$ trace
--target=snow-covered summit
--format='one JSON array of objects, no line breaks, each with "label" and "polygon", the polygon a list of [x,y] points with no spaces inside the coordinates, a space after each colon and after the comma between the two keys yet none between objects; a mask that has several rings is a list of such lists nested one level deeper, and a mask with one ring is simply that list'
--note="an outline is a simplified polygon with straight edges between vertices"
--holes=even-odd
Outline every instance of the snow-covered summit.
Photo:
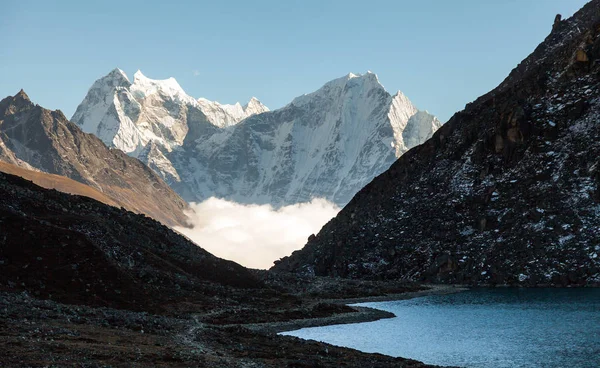
[{"label": "snow-covered summit", "polygon": [[379,82],[377,75],[369,71],[365,74],[358,74],[350,73],[342,77],[330,81],[324,84],[321,88],[314,92],[302,95],[294,98],[291,104],[299,107],[305,105],[310,102],[314,102],[320,100],[326,103],[332,99],[340,98],[344,94],[346,90],[351,88],[368,93],[369,90],[378,89],[385,91],[384,87]]},{"label": "snow-covered summit", "polygon": [[115,68],[106,76],[100,79],[106,84],[110,84],[110,82],[113,82],[115,86],[130,85],[131,83],[124,71],[118,68]]},{"label": "snow-covered summit", "polygon": [[243,109],[246,115],[246,117],[265,112],[270,111],[270,110],[255,97],[252,97],[249,101],[248,103],[243,106]]},{"label": "snow-covered summit", "polygon": [[194,98],[188,96],[176,80],[172,77],[162,80],[154,80],[147,77],[139,70],[134,75],[134,81],[131,87],[131,90],[134,95],[139,98],[144,98],[154,94],[159,94],[171,100],[187,103],[193,103]]},{"label": "snow-covered summit", "polygon": [[238,102],[238,103],[232,105],[228,104],[221,104],[217,102],[208,100],[204,98],[199,98],[197,101],[202,111],[213,124],[220,127],[225,127],[237,124],[244,119],[250,116],[268,111],[270,110],[253,96],[248,103],[243,106]]},{"label": "snow-covered summit", "polygon": [[226,198],[244,203],[266,203],[277,206],[308,201],[316,197],[326,198],[341,206],[345,205],[357,191],[386,169],[404,152],[428,138],[442,125],[435,117],[420,111],[401,93],[392,96],[383,87],[374,73],[349,74],[326,83],[318,90],[298,97],[285,107],[249,117],[236,125],[199,140],[179,151],[167,155],[179,172],[181,180],[172,184],[186,200],[200,201],[211,196]]},{"label": "snow-covered summit", "polygon": [[134,75],[133,84],[122,70],[116,68],[93,84],[84,100],[78,107],[71,120],[77,124],[86,132],[95,134],[107,145],[118,148],[129,154],[137,156],[149,142],[153,141],[168,152],[181,145],[189,130],[189,121],[201,120],[217,127],[231,126],[254,114],[269,110],[254,97],[244,108],[238,103],[234,105],[224,105],[204,99],[196,99],[188,95],[174,78],[158,80],[148,78],[139,69]]},{"label": "snow-covered summit", "polygon": [[326,83],[316,91],[298,97],[283,108],[271,111],[254,97],[246,104],[222,104],[202,98],[195,99],[186,94],[174,79],[152,80],[137,71],[131,84],[122,71],[114,72],[96,82],[74,115],[73,120],[111,145],[139,158],[155,171],[187,201],[201,201],[212,196],[230,199],[245,203],[267,203],[276,206],[309,201],[316,197],[326,198],[342,206],[348,202],[356,192],[385,170],[402,154],[430,137],[441,124],[433,115],[418,110],[402,92],[392,95],[387,92],[374,73],[356,74],[351,73]]}]

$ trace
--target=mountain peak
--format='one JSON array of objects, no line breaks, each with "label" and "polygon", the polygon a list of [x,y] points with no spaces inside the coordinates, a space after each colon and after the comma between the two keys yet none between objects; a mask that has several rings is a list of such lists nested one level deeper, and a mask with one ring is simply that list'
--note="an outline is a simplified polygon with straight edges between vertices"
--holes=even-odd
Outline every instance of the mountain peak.
[{"label": "mountain peak", "polygon": [[408,98],[403,92],[399,90],[393,97],[393,100],[403,104],[412,104]]},{"label": "mountain peak", "polygon": [[30,98],[29,97],[22,88],[14,97],[16,99],[23,100],[27,102],[31,102]]},{"label": "mountain peak", "polygon": [[248,116],[265,112],[270,110],[255,97],[251,97],[251,98],[247,104],[246,104],[242,107],[244,111]]},{"label": "mountain peak", "polygon": [[128,79],[128,78],[125,72],[119,68],[118,67],[114,69],[107,75],[111,75],[123,77],[123,78]]},{"label": "mountain peak", "polygon": [[370,83],[379,85],[379,86],[383,87],[379,81],[377,74],[374,73],[369,70],[364,74],[359,74],[357,77],[357,79],[361,79],[365,81]]},{"label": "mountain peak", "polygon": [[157,91],[161,92],[172,97],[178,97],[186,100],[193,99],[187,95],[183,89],[176,80],[175,78],[171,77],[166,79],[160,80],[151,79],[147,77],[139,70],[134,75],[134,79],[133,86],[145,95],[151,94]]},{"label": "mountain peak", "polygon": [[352,79],[356,78],[361,79],[374,79],[378,80],[378,78],[377,74],[369,70],[367,70],[367,72],[363,74],[359,73],[353,73],[351,72],[346,75],[345,79]]},{"label": "mountain peak", "polygon": [[349,73],[344,77],[335,79],[328,83],[324,86],[346,85],[349,83],[353,86],[358,85],[364,88],[370,89],[375,88],[380,88],[385,89],[379,81],[378,77],[374,72],[368,71],[363,74]]},{"label": "mountain peak", "polygon": [[142,72],[139,68],[134,74],[134,80],[138,80],[148,79]]},{"label": "mountain peak", "polygon": [[116,87],[127,87],[131,85],[131,83],[125,72],[118,68],[115,68],[108,73],[104,76],[96,80],[90,89],[91,90],[97,89],[98,90],[107,91],[112,90]]},{"label": "mountain peak", "polygon": [[361,74],[349,73],[342,77],[334,79],[326,83],[320,88],[314,92],[302,95],[295,98],[291,103],[292,105],[301,106],[307,103],[312,99],[327,95],[338,95],[345,93],[344,91],[349,87],[356,88],[363,91],[377,89],[385,90],[384,86],[379,81],[377,75],[368,70],[366,74]]},{"label": "mountain peak", "polygon": [[13,96],[9,96],[5,98],[0,101],[0,113],[1,113],[8,108],[11,113],[14,113],[15,111],[26,107],[33,106],[33,104],[22,88],[17,94]]},{"label": "mountain peak", "polygon": [[99,81],[107,82],[107,80],[109,85],[117,86],[126,85],[131,83],[129,79],[124,71],[118,68],[115,68],[109,73],[104,77],[98,80]]}]

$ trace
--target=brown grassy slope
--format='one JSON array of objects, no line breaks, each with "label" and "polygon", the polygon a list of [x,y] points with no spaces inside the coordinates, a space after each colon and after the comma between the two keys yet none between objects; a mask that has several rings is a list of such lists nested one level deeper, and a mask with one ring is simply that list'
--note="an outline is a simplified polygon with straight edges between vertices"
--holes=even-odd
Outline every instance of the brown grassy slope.
[{"label": "brown grassy slope", "polygon": [[64,193],[84,196],[95,199],[106,204],[113,206],[120,207],[122,204],[115,201],[104,194],[93,188],[63,176],[29,170],[4,162],[0,161],[0,172],[2,172],[18,176],[31,181],[37,185],[47,189],[54,189]]}]

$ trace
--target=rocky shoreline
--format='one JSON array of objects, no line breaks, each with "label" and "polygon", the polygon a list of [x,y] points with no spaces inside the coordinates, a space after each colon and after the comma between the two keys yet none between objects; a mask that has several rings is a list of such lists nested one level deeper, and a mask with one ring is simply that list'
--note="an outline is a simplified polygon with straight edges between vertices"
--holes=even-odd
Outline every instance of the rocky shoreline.
[{"label": "rocky shoreline", "polygon": [[358,303],[392,301],[405,300],[427,296],[451,294],[468,290],[468,288],[460,285],[426,285],[427,289],[411,292],[343,299],[324,299],[320,301],[324,303],[341,304],[350,306],[355,312],[336,314],[327,317],[303,319],[279,322],[270,322],[244,325],[244,327],[258,332],[277,333],[295,330],[303,328],[326,326],[340,324],[348,324],[377,321],[377,320],[396,317],[393,313],[369,307],[361,306],[355,306],[349,305]]},{"label": "rocky shoreline", "polygon": [[[392,317],[391,313],[364,307],[352,307],[356,312],[338,313],[326,317],[254,324],[213,325],[201,321],[206,316],[196,315],[166,316],[110,308],[63,304],[33,297],[26,292],[0,292],[0,364],[13,367],[63,367],[76,365],[84,367],[224,367],[338,367],[342,366],[387,367],[431,367],[420,362],[408,359],[391,357],[379,354],[370,354],[317,342],[275,334],[280,331],[311,326],[342,323],[353,323]],[[437,288],[393,295],[364,297],[360,301],[377,301],[395,299],[405,299],[441,293],[457,292],[463,289],[450,287]],[[354,298],[337,300],[339,303],[359,301]]]},{"label": "rocky shoreline", "polygon": [[370,281],[311,277],[252,270],[214,256],[150,218],[103,204],[92,199],[47,190],[21,178],[8,174],[0,174],[0,313],[0,366],[17,367],[191,367],[334,367],[345,366],[386,367],[426,367],[423,363],[411,360],[361,352],[316,342],[251,330],[245,325],[315,319],[356,314],[356,310],[343,304],[323,301],[339,297],[360,298],[423,291],[422,285],[395,281]]}]

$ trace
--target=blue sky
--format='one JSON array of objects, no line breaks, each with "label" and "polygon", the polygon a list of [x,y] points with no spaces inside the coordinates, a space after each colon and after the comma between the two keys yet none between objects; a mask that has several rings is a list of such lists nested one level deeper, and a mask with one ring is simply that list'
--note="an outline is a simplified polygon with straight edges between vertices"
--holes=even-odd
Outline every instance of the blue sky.
[{"label": "blue sky", "polygon": [[2,2],[0,18],[0,97],[14,94],[23,87],[36,103],[51,109],[61,109],[69,118],[94,81],[118,66],[131,77],[138,68],[148,77],[156,79],[175,77],[188,94],[225,103],[244,102],[254,95],[272,109],[284,106],[295,96],[313,91],[328,81],[349,73],[375,72],[390,93],[401,90],[421,109],[426,109],[437,115],[444,121],[466,104],[494,87],[547,36],[556,13],[569,16],[585,4],[585,0],[375,0],[233,1],[80,1],[19,1]]}]

